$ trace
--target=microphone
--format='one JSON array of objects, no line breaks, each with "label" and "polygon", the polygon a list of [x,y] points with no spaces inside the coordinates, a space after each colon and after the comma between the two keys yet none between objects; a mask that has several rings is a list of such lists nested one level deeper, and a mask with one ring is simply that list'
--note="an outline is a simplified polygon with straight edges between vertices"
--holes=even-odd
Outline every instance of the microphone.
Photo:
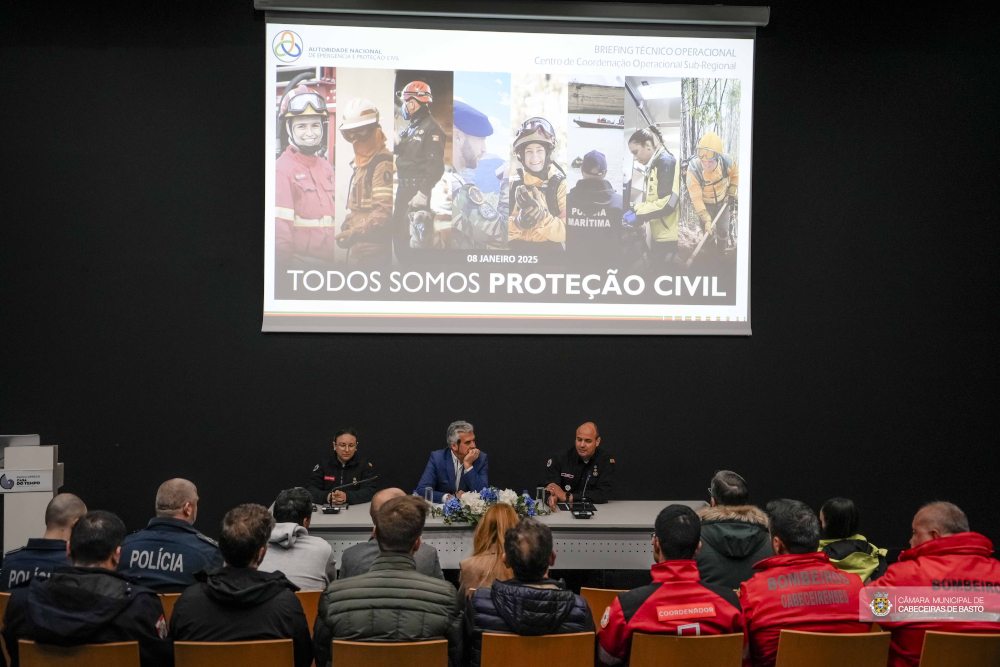
[{"label": "microphone", "polygon": [[585,504],[586,502],[586,492],[587,486],[591,477],[591,473],[588,473],[588,476],[582,491],[581,496],[581,502]]}]

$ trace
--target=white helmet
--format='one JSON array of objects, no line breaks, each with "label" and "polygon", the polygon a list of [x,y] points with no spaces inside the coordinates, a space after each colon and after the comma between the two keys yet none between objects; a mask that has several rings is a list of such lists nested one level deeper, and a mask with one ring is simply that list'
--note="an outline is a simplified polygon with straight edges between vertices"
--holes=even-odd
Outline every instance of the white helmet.
[{"label": "white helmet", "polygon": [[353,99],[347,104],[341,117],[340,130],[347,130],[361,127],[379,122],[379,112],[375,105],[369,100],[365,98],[358,97]]}]

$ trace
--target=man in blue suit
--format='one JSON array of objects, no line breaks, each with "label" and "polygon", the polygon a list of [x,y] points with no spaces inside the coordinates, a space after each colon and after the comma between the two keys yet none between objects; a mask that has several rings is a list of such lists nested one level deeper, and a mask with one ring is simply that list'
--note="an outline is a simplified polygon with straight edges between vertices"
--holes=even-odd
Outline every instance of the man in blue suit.
[{"label": "man in blue suit", "polygon": [[414,493],[424,498],[426,488],[433,488],[433,499],[435,503],[442,503],[452,496],[460,498],[465,491],[478,491],[489,486],[487,455],[477,448],[473,426],[466,421],[456,421],[448,427],[446,439],[449,447],[432,453]]}]

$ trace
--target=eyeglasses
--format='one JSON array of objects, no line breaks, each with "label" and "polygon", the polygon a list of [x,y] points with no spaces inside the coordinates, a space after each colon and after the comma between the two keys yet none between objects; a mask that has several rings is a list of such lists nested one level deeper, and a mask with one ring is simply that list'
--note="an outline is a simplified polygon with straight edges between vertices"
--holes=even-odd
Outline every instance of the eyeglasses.
[{"label": "eyeglasses", "polygon": [[310,105],[317,111],[326,111],[327,107],[325,99],[317,93],[312,92],[296,95],[289,100],[288,105],[289,110],[294,113],[301,113]]},{"label": "eyeglasses", "polygon": [[338,449],[348,450],[352,450],[357,449],[358,443],[339,443],[335,442],[334,447]]}]

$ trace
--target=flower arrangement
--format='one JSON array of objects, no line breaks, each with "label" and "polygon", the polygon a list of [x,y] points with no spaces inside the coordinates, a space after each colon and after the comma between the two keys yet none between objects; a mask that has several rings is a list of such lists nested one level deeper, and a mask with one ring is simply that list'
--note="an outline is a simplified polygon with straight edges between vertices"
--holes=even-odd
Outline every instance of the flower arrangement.
[{"label": "flower arrangement", "polygon": [[505,503],[513,507],[519,517],[542,515],[550,513],[547,507],[539,507],[525,490],[521,495],[509,489],[498,489],[494,487],[489,487],[477,492],[464,492],[461,498],[450,497],[441,508],[435,507],[432,511],[432,516],[442,516],[446,524],[452,524],[458,522],[464,522],[475,525],[492,505],[499,503]]}]

